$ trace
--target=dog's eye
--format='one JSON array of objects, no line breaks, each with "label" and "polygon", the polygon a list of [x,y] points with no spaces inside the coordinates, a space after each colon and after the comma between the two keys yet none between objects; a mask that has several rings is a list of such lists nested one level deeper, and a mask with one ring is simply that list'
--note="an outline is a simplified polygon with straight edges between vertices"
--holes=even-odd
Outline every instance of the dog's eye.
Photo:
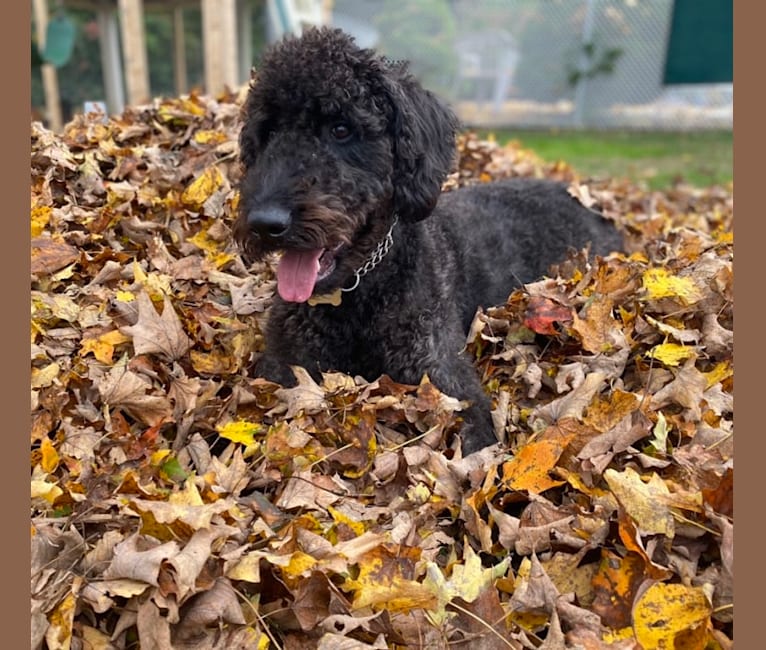
[{"label": "dog's eye", "polygon": [[335,140],[339,142],[344,142],[351,138],[352,134],[352,129],[346,124],[341,122],[334,125],[330,128],[330,133]]}]

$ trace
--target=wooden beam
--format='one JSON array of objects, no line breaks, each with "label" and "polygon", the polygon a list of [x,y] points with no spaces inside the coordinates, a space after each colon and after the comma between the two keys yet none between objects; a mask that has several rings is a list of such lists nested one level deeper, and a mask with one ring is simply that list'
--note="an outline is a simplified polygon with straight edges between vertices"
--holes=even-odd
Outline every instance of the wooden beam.
[{"label": "wooden beam", "polygon": [[176,5],[173,9],[173,43],[174,47],[173,62],[175,93],[179,96],[187,92],[188,82],[188,77],[186,61],[186,49],[184,27],[183,8]]},{"label": "wooden beam", "polygon": [[127,100],[130,105],[136,105],[146,103],[151,99],[145,38],[145,28],[143,16],[143,5],[142,0],[119,0],[118,5],[120,13],[123,51],[123,63],[125,71],[125,79],[127,91]]},{"label": "wooden beam", "polygon": [[[179,7],[194,8],[199,6],[199,0],[143,0],[143,7],[148,10],[167,10],[169,6],[174,8]],[[110,7],[117,8],[117,0],[63,0],[67,8],[74,8],[87,10],[95,12],[101,8]]]},{"label": "wooden beam", "polygon": [[223,91],[227,86],[232,90],[238,86],[237,60],[236,0],[201,0],[204,53],[204,62],[206,93],[215,95]]},{"label": "wooden beam", "polygon": [[[54,131],[61,131],[63,127],[63,122],[56,68],[51,64],[44,63],[41,67],[41,71],[46,105],[46,116],[48,120],[48,127]],[[48,15],[47,0],[34,0],[33,5],[37,35],[37,44],[41,52],[44,48],[48,22]]]}]

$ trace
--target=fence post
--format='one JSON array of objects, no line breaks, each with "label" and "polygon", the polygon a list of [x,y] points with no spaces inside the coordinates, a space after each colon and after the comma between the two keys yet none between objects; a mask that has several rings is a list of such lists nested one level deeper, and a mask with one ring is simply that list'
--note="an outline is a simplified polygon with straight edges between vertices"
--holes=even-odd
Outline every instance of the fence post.
[{"label": "fence post", "polygon": [[[596,0],[586,0],[585,12],[581,37],[579,63],[579,69],[583,71],[587,70],[589,65],[588,57],[585,52],[585,45],[592,42]],[[585,119],[584,114],[587,97],[587,78],[586,74],[580,74],[577,80],[575,91],[575,104],[573,118],[575,126],[579,128],[585,127]]]}]

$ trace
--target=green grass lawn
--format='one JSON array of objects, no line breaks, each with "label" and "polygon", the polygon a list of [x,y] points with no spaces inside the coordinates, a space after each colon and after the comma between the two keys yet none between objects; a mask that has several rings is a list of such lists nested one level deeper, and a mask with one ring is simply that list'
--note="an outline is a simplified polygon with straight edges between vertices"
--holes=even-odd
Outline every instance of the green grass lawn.
[{"label": "green grass lawn", "polygon": [[492,133],[501,144],[516,139],[525,148],[532,150],[545,160],[551,162],[563,160],[585,177],[627,178],[634,181],[643,181],[652,189],[666,189],[681,180],[698,187],[730,183],[733,177],[733,139],[731,131],[667,132],[561,131],[494,130],[480,132],[481,137]]}]

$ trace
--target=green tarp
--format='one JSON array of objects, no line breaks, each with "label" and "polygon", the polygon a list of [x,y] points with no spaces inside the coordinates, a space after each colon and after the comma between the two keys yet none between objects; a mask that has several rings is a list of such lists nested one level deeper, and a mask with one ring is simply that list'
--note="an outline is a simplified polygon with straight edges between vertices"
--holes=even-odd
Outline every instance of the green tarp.
[{"label": "green tarp", "polygon": [[667,84],[724,83],[733,81],[733,0],[675,0],[663,82]]}]

